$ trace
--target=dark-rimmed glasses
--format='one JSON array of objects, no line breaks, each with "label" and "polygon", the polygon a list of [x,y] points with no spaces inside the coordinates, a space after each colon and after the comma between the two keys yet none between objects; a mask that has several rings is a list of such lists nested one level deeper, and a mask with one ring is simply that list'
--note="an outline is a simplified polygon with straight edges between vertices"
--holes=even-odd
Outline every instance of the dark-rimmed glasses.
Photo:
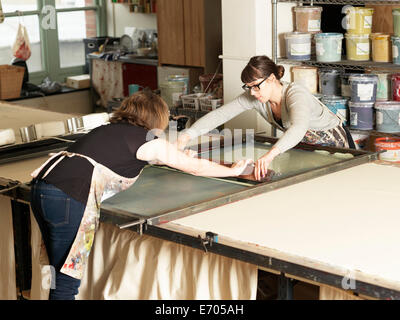
[{"label": "dark-rimmed glasses", "polygon": [[260,87],[263,82],[267,79],[269,78],[267,77],[265,78],[258,84],[251,86],[247,86],[245,83],[242,87],[243,90],[247,91],[251,91],[252,89],[256,89],[258,92],[260,89]]}]

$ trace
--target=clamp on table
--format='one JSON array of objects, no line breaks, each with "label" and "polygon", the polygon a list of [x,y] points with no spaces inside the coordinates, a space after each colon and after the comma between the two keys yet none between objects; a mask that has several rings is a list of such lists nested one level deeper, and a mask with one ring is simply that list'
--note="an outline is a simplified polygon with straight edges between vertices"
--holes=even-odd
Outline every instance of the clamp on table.
[{"label": "clamp on table", "polygon": [[218,234],[216,234],[212,232],[206,232],[206,236],[207,237],[203,238],[199,235],[198,236],[198,240],[199,238],[201,245],[202,243],[203,248],[207,254],[208,251],[206,246],[208,245],[211,247],[214,242],[217,243],[218,243]]}]

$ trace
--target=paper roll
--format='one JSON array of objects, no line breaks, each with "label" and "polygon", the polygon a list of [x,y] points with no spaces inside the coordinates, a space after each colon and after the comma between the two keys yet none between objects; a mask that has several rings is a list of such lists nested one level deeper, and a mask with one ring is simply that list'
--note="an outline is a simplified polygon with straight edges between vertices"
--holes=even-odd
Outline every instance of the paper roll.
[{"label": "paper roll", "polygon": [[11,144],[15,143],[16,139],[15,138],[15,134],[13,129],[0,129],[0,146]]},{"label": "paper roll", "polygon": [[46,122],[33,125],[35,126],[35,127],[37,139],[43,138],[45,137],[49,137],[62,135],[66,133],[65,126],[63,121],[53,121],[51,122]]},{"label": "paper roll", "polygon": [[103,113],[94,113],[82,116],[83,124],[83,125],[86,130],[90,130],[107,123],[109,122],[109,114],[105,112]]}]

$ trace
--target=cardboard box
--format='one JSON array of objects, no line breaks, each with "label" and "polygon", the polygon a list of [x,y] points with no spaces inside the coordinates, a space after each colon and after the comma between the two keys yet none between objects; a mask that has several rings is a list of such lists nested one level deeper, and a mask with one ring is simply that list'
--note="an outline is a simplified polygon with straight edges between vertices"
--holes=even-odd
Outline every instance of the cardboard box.
[{"label": "cardboard box", "polygon": [[83,75],[73,76],[67,77],[66,85],[69,87],[77,89],[85,88],[89,88],[90,86],[90,76],[89,74],[85,74]]}]

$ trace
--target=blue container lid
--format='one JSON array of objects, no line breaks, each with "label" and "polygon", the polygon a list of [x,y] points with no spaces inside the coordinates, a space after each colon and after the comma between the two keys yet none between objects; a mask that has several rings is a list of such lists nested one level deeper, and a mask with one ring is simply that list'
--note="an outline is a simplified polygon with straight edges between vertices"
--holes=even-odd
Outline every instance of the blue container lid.
[{"label": "blue container lid", "polygon": [[330,38],[343,39],[343,37],[344,37],[342,33],[338,33],[329,32],[325,33],[319,33],[315,34],[314,38],[316,39],[323,38]]}]

